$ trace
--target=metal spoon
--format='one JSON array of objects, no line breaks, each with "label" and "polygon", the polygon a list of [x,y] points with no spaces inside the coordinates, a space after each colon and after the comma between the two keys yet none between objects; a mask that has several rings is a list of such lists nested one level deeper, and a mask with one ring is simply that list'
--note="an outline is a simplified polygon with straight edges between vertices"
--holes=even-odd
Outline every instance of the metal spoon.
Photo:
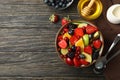
[{"label": "metal spoon", "polygon": [[117,34],[117,35],[114,40],[112,44],[106,54],[106,55],[98,59],[95,64],[95,68],[92,70],[97,74],[99,74],[103,72],[106,67],[106,64],[112,59],[120,53],[120,50],[118,51],[113,55],[112,56],[112,57],[107,60],[107,56],[108,56],[110,52],[113,48],[120,40],[120,34]]}]

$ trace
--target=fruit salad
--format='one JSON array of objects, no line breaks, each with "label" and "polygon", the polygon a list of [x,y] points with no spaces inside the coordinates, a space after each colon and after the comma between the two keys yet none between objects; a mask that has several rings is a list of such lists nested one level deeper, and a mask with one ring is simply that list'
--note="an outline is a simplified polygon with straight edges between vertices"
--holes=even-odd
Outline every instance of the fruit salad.
[{"label": "fruit salad", "polygon": [[57,35],[56,42],[57,51],[59,52],[59,56],[65,61],[65,63],[71,66],[80,67],[86,67],[94,63],[98,57],[100,57],[102,52],[104,43],[103,42],[103,38],[101,33],[98,29],[97,27],[90,23],[88,22],[83,21],[79,22],[71,22],[63,26],[59,31]]}]

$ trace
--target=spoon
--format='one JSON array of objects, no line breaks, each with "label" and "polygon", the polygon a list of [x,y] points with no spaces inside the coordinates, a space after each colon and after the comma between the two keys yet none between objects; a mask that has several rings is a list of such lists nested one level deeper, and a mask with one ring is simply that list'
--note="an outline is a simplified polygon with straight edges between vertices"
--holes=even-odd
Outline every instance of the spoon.
[{"label": "spoon", "polygon": [[106,67],[106,64],[112,59],[120,53],[120,50],[117,51],[112,57],[107,60],[107,56],[108,56],[110,52],[113,48],[120,40],[120,34],[117,34],[117,35],[114,40],[107,52],[106,55],[98,59],[95,64],[95,68],[92,70],[97,74],[99,74],[103,72]]},{"label": "spoon", "polygon": [[92,7],[95,1],[96,0],[91,0],[89,4],[82,9],[81,14],[84,16],[88,16],[89,15],[91,11],[91,7]]}]

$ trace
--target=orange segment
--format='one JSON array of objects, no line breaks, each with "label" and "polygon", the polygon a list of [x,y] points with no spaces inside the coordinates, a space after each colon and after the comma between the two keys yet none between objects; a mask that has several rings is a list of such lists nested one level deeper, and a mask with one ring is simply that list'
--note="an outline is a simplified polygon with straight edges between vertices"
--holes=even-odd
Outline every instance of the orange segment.
[{"label": "orange segment", "polygon": [[63,38],[67,37],[69,40],[71,37],[71,36],[67,31],[63,36]]},{"label": "orange segment", "polygon": [[82,38],[80,38],[75,44],[75,46],[79,46],[83,52],[84,48],[84,43]]}]

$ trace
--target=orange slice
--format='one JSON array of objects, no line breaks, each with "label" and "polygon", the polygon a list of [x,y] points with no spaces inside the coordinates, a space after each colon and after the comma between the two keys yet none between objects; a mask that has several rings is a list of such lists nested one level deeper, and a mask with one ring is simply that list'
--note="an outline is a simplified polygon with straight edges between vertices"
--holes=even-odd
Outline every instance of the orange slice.
[{"label": "orange slice", "polygon": [[79,46],[83,52],[84,48],[84,43],[82,38],[80,38],[75,44],[75,46]]},{"label": "orange slice", "polygon": [[67,37],[69,40],[71,37],[71,36],[67,31],[63,36],[63,38]]}]

